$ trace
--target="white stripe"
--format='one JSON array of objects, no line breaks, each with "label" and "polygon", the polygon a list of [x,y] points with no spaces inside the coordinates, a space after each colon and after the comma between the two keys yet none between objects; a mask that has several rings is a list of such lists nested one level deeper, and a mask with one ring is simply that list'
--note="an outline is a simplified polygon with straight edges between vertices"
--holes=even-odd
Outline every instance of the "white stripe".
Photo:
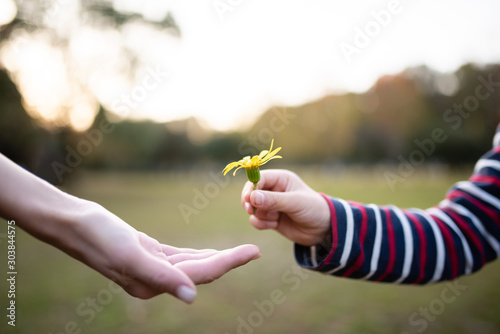
[{"label": "white stripe", "polygon": [[438,217],[454,231],[459,237],[461,241],[464,250],[466,263],[465,268],[465,273],[469,275],[472,271],[473,265],[473,259],[471,251],[465,237],[454,221],[444,212],[436,208],[432,208],[428,210],[428,211]]},{"label": "white stripe", "polygon": [[440,230],[433,218],[426,212],[422,210],[418,209],[412,209],[411,212],[415,213],[423,217],[429,224],[433,232],[436,244],[436,263],[434,273],[431,279],[428,284],[439,281],[441,277],[444,270],[445,262],[445,250],[443,238]]},{"label": "white stripe", "polygon": [[500,146],[500,132],[497,132],[494,137],[493,142],[494,147]]},{"label": "white stripe", "polygon": [[476,164],[474,168],[474,174],[478,174],[481,169],[489,167],[494,169],[498,171],[500,171],[500,161],[487,159],[480,159]]},{"label": "white stripe", "polygon": [[318,267],[318,264],[316,256],[316,246],[311,246],[310,249],[311,254],[310,255],[311,260],[314,267]]},{"label": "white stripe", "polygon": [[375,231],[375,235],[371,263],[370,268],[370,272],[365,276],[362,279],[366,280],[373,276],[377,270],[378,266],[378,263],[380,255],[382,240],[382,222],[379,207],[373,204],[367,206],[374,211],[375,215],[375,220],[376,224]]},{"label": "white stripe", "polygon": [[488,242],[490,246],[494,249],[498,257],[500,257],[500,242],[487,231],[484,226],[476,216],[466,208],[459,204],[446,199],[440,203],[440,207],[446,207],[456,211],[459,215],[464,216],[469,218],[481,234]]},{"label": "white stripe", "polygon": [[405,245],[404,243],[405,250],[405,254],[402,272],[401,277],[393,283],[400,283],[409,276],[411,268],[413,257],[413,253],[414,249],[413,240],[410,224],[407,218],[399,208],[392,206],[390,206],[399,219],[403,230]]},{"label": "white stripe", "polygon": [[335,272],[344,268],[350,255],[353,242],[354,230],[354,222],[352,209],[350,205],[345,201],[341,199],[337,200],[343,205],[346,215],[346,233],[344,247],[340,261],[340,266],[326,273],[328,274],[332,274]]},{"label": "white stripe", "polygon": [[464,190],[469,193],[492,205],[493,207],[500,208],[500,200],[483,190],[478,187],[472,183],[468,181],[464,181],[456,183],[456,188]]}]

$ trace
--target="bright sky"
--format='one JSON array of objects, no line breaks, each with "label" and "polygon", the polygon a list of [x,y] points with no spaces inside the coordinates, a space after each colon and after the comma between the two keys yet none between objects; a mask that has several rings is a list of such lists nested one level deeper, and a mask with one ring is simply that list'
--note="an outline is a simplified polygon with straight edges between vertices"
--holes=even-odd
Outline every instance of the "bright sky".
[{"label": "bright sky", "polygon": [[[361,92],[369,88],[381,75],[397,73],[410,66],[425,64],[439,71],[452,71],[466,62],[488,63],[500,61],[500,2],[496,0],[433,0],[369,0],[347,1],[315,0],[218,0],[178,1],[152,0],[114,0],[116,7],[141,12],[151,19],[160,19],[167,10],[171,11],[181,30],[181,38],[156,33],[143,27],[130,28],[126,33],[127,46],[141,49],[141,57],[148,65],[140,69],[134,82],[130,83],[124,74],[127,68],[115,47],[117,38],[114,32],[93,31],[72,26],[67,32],[72,34],[71,50],[78,65],[72,73],[64,72],[56,78],[58,85],[70,76],[84,77],[101,103],[123,115],[165,121],[195,116],[206,121],[213,128],[225,130],[248,125],[261,113],[272,105],[299,105],[331,93],[349,91]],[[18,80],[35,87],[30,89],[34,99],[54,93],[54,86],[33,78],[41,75],[27,55],[23,62],[19,55],[6,52],[3,59],[9,69],[17,69],[18,74],[29,68]],[[71,119],[83,122],[96,101],[72,103],[70,97],[78,88],[65,88],[66,103],[76,107]],[[56,71],[58,52],[46,49],[36,61],[45,63],[44,71]],[[0,25],[9,5],[11,0],[0,0]],[[60,1],[61,12],[74,10],[67,1]],[[55,100],[46,104],[44,114],[54,109]],[[151,75],[155,71],[168,72],[168,75]],[[45,49],[30,42],[30,47]],[[42,86],[51,88],[48,92]],[[36,105],[44,103],[37,100]]]}]

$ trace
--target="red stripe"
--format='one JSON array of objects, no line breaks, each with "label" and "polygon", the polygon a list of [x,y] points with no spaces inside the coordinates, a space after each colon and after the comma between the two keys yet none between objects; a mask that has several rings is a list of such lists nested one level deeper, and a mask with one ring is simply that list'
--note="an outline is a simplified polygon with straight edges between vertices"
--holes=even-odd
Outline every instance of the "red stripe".
[{"label": "red stripe", "polygon": [[358,203],[354,202],[349,202],[350,205],[354,206],[360,210],[362,215],[361,225],[359,235],[360,254],[355,262],[342,276],[346,277],[352,275],[352,273],[358,270],[362,266],[365,257],[364,252],[364,241],[366,237],[367,233],[367,215],[366,210],[363,206]]},{"label": "red stripe", "polygon": [[377,281],[381,281],[393,270],[395,263],[395,256],[396,258],[395,249],[395,238],[394,229],[391,218],[390,213],[390,211],[386,208],[382,208],[386,215],[387,236],[389,248],[389,253],[388,264],[385,273],[380,276],[377,280]]},{"label": "red stripe", "polygon": [[477,235],[471,227],[471,226],[464,221],[461,216],[460,216],[454,211],[447,208],[445,209],[441,209],[450,215],[457,224],[464,234],[466,234],[468,237],[473,243],[476,248],[480,251],[483,265],[486,263],[485,253],[483,245]]},{"label": "red stripe", "polygon": [[447,195],[447,199],[452,200],[456,199],[457,198],[462,198],[468,201],[475,206],[481,211],[490,217],[492,221],[494,221],[500,228],[500,216],[498,213],[491,209],[486,206],[477,199],[474,197],[460,190],[454,190]]},{"label": "red stripe", "polygon": [[413,224],[416,230],[419,237],[420,243],[420,250],[419,275],[417,279],[412,284],[419,284],[423,280],[425,273],[425,269],[427,258],[427,242],[424,228],[422,224],[417,217],[413,214],[409,212],[404,211],[407,217],[409,217]]},{"label": "red stripe", "polygon": [[498,188],[500,188],[500,179],[492,175],[473,175],[468,181],[475,182],[490,184],[494,185]]},{"label": "red stripe", "polygon": [[442,233],[445,244],[447,248],[447,254],[449,255],[444,257],[449,259],[452,273],[451,272],[451,277],[447,277],[447,279],[455,279],[458,275],[458,265],[459,267],[457,252],[451,233],[446,224],[439,219],[435,216],[431,214],[432,217],[436,222]]},{"label": "red stripe", "polygon": [[329,255],[328,256],[324,261],[324,265],[319,267],[318,269],[320,269],[330,262],[337,248],[338,242],[338,238],[337,217],[335,207],[332,202],[330,198],[326,195],[322,193],[319,194],[324,197],[328,204],[330,211],[331,215],[332,237],[332,248]]}]

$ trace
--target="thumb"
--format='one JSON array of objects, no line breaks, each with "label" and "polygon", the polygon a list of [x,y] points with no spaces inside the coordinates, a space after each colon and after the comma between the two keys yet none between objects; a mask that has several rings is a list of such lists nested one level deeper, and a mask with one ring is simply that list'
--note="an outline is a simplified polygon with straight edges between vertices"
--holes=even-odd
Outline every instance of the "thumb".
[{"label": "thumb", "polygon": [[273,210],[287,213],[299,209],[301,202],[298,195],[284,192],[276,192],[259,190],[251,191],[250,198],[250,203],[256,208],[264,210],[269,211]]},{"label": "thumb", "polygon": [[183,272],[166,261],[149,255],[150,254],[145,254],[145,256],[142,260],[135,263],[133,273],[137,279],[141,281],[157,292],[166,292],[188,303],[192,303],[196,297],[196,287],[190,278]]}]

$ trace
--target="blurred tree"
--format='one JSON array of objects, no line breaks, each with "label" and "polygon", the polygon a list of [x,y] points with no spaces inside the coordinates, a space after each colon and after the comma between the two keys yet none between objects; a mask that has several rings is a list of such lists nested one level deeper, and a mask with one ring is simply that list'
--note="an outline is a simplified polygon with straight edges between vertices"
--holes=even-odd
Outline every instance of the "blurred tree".
[{"label": "blurred tree", "polygon": [[50,133],[46,130],[40,127],[28,114],[23,106],[21,95],[5,70],[0,67],[0,152],[12,160],[16,162],[28,170],[52,182],[55,182],[55,177],[50,168],[50,161],[61,156],[62,152],[61,143],[64,136],[70,131],[64,128],[58,129],[57,133]]},{"label": "blurred tree", "polygon": [[180,29],[170,12],[166,12],[161,20],[153,21],[149,20],[140,13],[129,11],[119,10],[115,8],[112,1],[106,0],[82,0],[76,1],[70,4],[66,1],[48,0],[39,1],[31,0],[16,0],[17,12],[16,18],[10,23],[0,28],[0,40],[7,40],[16,30],[20,29],[29,33],[39,29],[43,29],[48,30],[52,33],[58,33],[58,37],[63,41],[67,42],[67,37],[61,32],[56,31],[53,20],[52,19],[60,13],[62,6],[76,6],[80,9],[78,12],[86,24],[93,25],[99,27],[107,27],[111,26],[118,29],[127,23],[133,21],[139,21],[160,29],[166,29],[169,33],[180,36]]},{"label": "blurred tree", "polygon": [[436,146],[431,156],[427,157],[427,162],[435,160],[452,163],[472,163],[491,147],[491,142],[496,126],[500,120],[500,89],[494,90],[488,98],[480,101],[474,111],[462,119],[461,124],[455,129],[445,117],[445,113],[456,104],[463,104],[466,99],[474,99],[477,86],[483,83],[477,78],[482,78],[487,81],[493,78],[495,84],[500,77],[500,65],[481,66],[465,65],[454,73],[439,73],[425,66],[414,67],[396,75],[382,77],[365,93],[328,96],[301,106],[288,108],[286,113],[291,116],[288,124],[278,131],[273,131],[272,126],[278,118],[275,107],[266,111],[250,130],[244,134],[244,138],[253,138],[262,150],[273,135],[277,142],[286,147],[287,159],[298,162],[323,162],[339,160],[358,162],[374,162],[382,160],[396,162],[399,155],[407,156],[411,151],[417,148],[415,141],[430,138],[432,131],[438,127],[446,131],[447,141]]},{"label": "blurred tree", "polygon": [[36,146],[40,138],[44,135],[42,130],[36,125],[26,112],[22,104],[21,96],[16,87],[4,69],[0,69],[0,152],[15,161],[16,161],[32,170],[34,166],[34,161],[33,156],[30,152],[35,153],[37,150]]},{"label": "blurred tree", "polygon": [[[73,34],[86,28],[90,28],[101,31],[114,29],[119,37],[132,25],[143,25],[154,31],[163,32],[180,38],[180,30],[170,12],[158,13],[156,20],[147,19],[141,12],[128,9],[117,9],[112,1],[100,0],[70,2],[54,0],[35,1],[31,0],[16,0],[17,14],[13,21],[0,27],[0,51],[11,50],[9,59],[37,57],[29,47],[36,42],[44,43],[50,48],[58,51],[65,81],[64,86],[73,88],[66,102],[53,111],[59,114],[58,121],[49,124],[41,118],[34,120],[29,116],[38,116],[23,96],[23,82],[30,81],[19,75],[20,68],[10,67],[4,61],[7,53],[0,52],[0,85],[0,129],[4,130],[0,136],[0,151],[27,168],[52,182],[59,181],[50,164],[55,161],[64,163],[68,153],[68,147],[73,148],[83,139],[83,134],[77,133],[70,128],[71,111],[82,107],[82,101],[89,101],[86,105],[96,110],[102,108],[89,87],[90,76],[85,67],[79,65],[71,45]],[[127,164],[136,165],[143,161],[150,162],[156,158],[153,151],[155,146],[140,145],[145,142],[160,141],[153,135],[164,136],[166,131],[151,131],[152,124],[140,124],[136,126],[124,123],[115,133],[107,138],[112,143],[114,138],[122,140],[133,137],[134,141],[127,149],[133,153],[124,152],[124,158],[115,160],[115,167],[125,160]],[[117,54],[127,59],[120,61],[127,67],[121,70],[130,78],[134,78],[136,70],[143,65],[139,51],[130,47],[122,40]],[[96,158],[88,157],[87,165],[98,164]],[[118,148],[121,142],[115,139],[114,147]],[[63,96],[62,92],[52,92],[56,96]],[[57,76],[57,74],[46,71],[49,76]],[[111,63],[116,63],[118,59],[111,59]],[[131,133],[123,137],[123,131]],[[43,129],[50,128],[50,133]],[[86,113],[93,112],[87,108]],[[105,60],[99,59],[101,63]]]},{"label": "blurred tree", "polygon": [[[496,85],[500,76],[500,65],[480,66],[466,64],[453,73],[439,73],[425,66],[414,67],[395,75],[383,76],[366,93],[354,94],[330,95],[300,106],[285,108],[277,107],[268,109],[247,132],[217,133],[207,128],[193,118],[162,124],[146,121],[116,121],[112,131],[103,134],[79,165],[95,168],[133,168],[137,169],[180,168],[213,161],[223,164],[241,155],[252,155],[267,147],[273,137],[290,162],[329,163],[339,161],[370,163],[380,161],[396,162],[399,155],[407,156],[416,147],[415,140],[428,139],[435,128],[446,130],[447,141],[436,146],[435,151],[427,161],[438,160],[455,164],[473,162],[491,146],[491,138],[500,119],[500,91]],[[90,75],[77,58],[71,44],[74,31],[83,27],[101,31],[110,31],[119,39],[124,37],[128,28],[135,25],[180,37],[181,31],[170,13],[166,12],[153,21],[141,12],[141,6],[131,3],[129,7],[105,0],[62,2],[55,0],[17,0],[17,17],[10,23],[0,28],[0,49],[16,48],[36,39],[58,50],[67,84],[75,88],[67,103],[60,107],[62,122],[52,124],[50,132],[44,129],[45,124],[34,120],[15,69],[0,63],[0,151],[27,168],[52,181],[61,181],[51,166],[54,161],[65,165],[69,153],[87,140],[89,135],[99,130],[99,125],[108,113],[90,88]],[[140,48],[133,48],[123,40],[117,44],[117,54],[124,57],[116,70],[133,80],[138,69],[144,66]],[[82,100],[88,100],[96,115],[88,130],[78,133],[69,127],[69,114],[71,107],[82,105]],[[477,99],[477,87],[492,79],[496,82],[492,87],[482,89],[490,94],[484,99]],[[108,70],[107,64],[119,62],[113,55],[108,61],[96,57],[100,70]],[[453,110],[454,106],[468,103],[470,111],[462,115]],[[450,115],[456,120],[450,123]],[[73,13],[67,17],[62,14]]]},{"label": "blurred tree", "polygon": [[[48,128],[62,124],[72,126],[81,130],[87,127],[91,122],[81,120],[82,109],[86,110],[86,119],[90,119],[97,113],[99,104],[103,102],[94,93],[92,83],[108,76],[120,79],[124,82],[135,82],[139,70],[150,66],[150,60],[137,45],[131,45],[127,39],[131,29],[141,28],[142,33],[157,33],[171,36],[180,37],[180,30],[171,13],[158,11],[154,20],[141,13],[141,6],[129,7],[117,7],[115,2],[104,0],[83,0],[70,2],[54,0],[35,1],[31,0],[16,0],[17,14],[14,20],[5,26],[0,27],[0,48],[4,51],[1,61],[26,99],[28,112],[39,119]],[[42,67],[47,66],[47,72],[55,70],[47,64],[33,60],[33,52],[42,53],[40,59],[44,60],[42,51],[47,53],[45,56],[52,60],[57,59],[55,66],[59,72],[51,73],[54,83],[66,87],[67,91],[59,94],[59,104],[49,112],[55,123],[47,123],[44,118],[38,115],[39,106],[30,102],[41,100],[25,92],[34,90],[27,86],[30,80],[26,78],[26,65]],[[95,36],[105,36],[98,44]],[[106,43],[106,38],[111,39],[113,43]],[[101,51],[103,44],[109,49]]]}]

